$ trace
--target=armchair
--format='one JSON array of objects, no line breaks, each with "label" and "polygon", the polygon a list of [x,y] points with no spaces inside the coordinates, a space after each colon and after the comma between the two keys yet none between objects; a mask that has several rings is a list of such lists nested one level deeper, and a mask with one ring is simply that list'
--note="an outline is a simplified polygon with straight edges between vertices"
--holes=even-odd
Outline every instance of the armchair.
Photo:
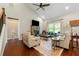
[{"label": "armchair", "polygon": [[60,45],[57,45],[66,49],[69,49],[70,42],[71,38],[71,34],[69,33],[65,33],[65,37],[63,41],[63,37],[61,41],[60,40]]}]

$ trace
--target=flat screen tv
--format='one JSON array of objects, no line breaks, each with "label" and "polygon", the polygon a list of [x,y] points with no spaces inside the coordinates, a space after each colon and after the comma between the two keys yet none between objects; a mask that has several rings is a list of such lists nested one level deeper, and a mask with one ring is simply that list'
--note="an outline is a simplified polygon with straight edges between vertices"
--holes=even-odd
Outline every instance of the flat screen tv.
[{"label": "flat screen tv", "polygon": [[32,26],[39,26],[39,21],[33,20],[32,21]]}]

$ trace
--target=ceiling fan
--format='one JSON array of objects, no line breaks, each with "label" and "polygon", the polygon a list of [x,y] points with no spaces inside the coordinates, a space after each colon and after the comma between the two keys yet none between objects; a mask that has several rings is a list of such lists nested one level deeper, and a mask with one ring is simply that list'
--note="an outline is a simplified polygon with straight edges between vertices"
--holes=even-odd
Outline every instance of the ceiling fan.
[{"label": "ceiling fan", "polygon": [[50,6],[50,4],[46,4],[40,3],[39,5],[37,4],[32,4],[34,5],[40,7],[35,10],[39,10],[41,8],[43,10],[45,10],[44,6],[45,7]]}]

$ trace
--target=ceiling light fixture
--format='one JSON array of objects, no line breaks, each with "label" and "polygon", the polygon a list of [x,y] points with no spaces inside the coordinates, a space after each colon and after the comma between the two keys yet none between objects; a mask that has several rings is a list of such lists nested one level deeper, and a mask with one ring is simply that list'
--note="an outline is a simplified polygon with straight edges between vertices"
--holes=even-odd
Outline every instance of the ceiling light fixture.
[{"label": "ceiling light fixture", "polygon": [[66,6],[65,9],[68,10],[69,8],[69,6]]}]

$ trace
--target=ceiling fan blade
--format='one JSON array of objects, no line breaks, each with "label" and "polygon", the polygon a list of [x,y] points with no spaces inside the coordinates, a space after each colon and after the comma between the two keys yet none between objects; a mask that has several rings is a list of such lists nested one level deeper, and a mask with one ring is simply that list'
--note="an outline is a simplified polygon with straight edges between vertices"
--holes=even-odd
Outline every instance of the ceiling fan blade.
[{"label": "ceiling fan blade", "polygon": [[50,4],[46,4],[42,5],[43,7],[48,6],[50,6]]},{"label": "ceiling fan blade", "polygon": [[40,5],[34,4],[32,5],[38,6]]}]

